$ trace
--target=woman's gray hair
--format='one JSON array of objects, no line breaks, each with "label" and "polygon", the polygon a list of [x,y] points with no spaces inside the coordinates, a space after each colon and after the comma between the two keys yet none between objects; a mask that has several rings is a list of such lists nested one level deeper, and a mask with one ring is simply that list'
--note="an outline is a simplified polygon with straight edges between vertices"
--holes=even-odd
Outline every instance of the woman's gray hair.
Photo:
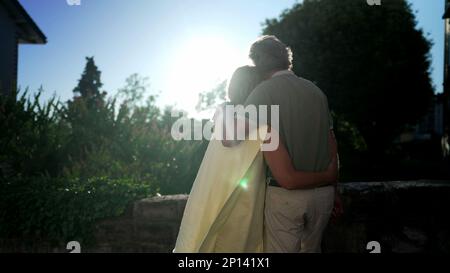
[{"label": "woman's gray hair", "polygon": [[240,104],[244,104],[246,100],[250,94],[257,85],[262,82],[262,78],[260,74],[254,66],[244,66],[236,69],[231,78],[229,82],[228,89],[228,96],[232,104],[236,105]]},{"label": "woman's gray hair", "polygon": [[283,43],[276,37],[271,35],[267,35],[261,37],[251,45],[249,56],[257,68],[261,73],[267,73],[271,71],[278,70],[292,69],[292,62],[293,58],[291,49]]}]

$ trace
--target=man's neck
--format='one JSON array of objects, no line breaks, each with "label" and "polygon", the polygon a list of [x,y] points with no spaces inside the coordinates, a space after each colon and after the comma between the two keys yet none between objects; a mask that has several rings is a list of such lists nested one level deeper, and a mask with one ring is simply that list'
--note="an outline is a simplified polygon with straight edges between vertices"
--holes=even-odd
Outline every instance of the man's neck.
[{"label": "man's neck", "polygon": [[267,77],[265,78],[266,80],[278,75],[289,74],[293,74],[293,72],[289,69],[283,69],[281,70],[274,70],[267,73]]},{"label": "man's neck", "polygon": [[271,78],[274,74],[280,71],[284,71],[282,70],[273,70],[267,73],[265,78],[266,80]]}]

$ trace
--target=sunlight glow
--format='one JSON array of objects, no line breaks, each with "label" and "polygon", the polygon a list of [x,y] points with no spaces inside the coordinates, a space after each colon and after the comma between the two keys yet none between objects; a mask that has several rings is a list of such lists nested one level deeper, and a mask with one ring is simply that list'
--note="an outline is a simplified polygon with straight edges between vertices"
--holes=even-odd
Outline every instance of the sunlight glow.
[{"label": "sunlight glow", "polygon": [[197,36],[187,40],[185,44],[179,46],[180,50],[174,54],[174,58],[172,61],[170,87],[168,91],[179,107],[191,113],[193,113],[198,100],[198,95],[200,92],[209,91],[223,81],[229,78],[234,70],[239,66],[247,64],[246,52],[242,52],[242,50],[238,50],[224,38],[219,36]]}]

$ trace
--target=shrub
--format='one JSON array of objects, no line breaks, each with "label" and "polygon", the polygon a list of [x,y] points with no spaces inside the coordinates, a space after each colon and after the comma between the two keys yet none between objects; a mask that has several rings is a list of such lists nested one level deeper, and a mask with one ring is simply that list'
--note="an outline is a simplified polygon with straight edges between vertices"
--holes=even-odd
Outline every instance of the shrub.
[{"label": "shrub", "polygon": [[87,179],[72,179],[41,177],[27,177],[23,178],[15,178],[1,181],[0,186],[0,238],[41,238],[55,242],[75,240],[85,242],[91,242],[93,231],[93,225],[97,220],[121,215],[132,201],[146,197],[156,192],[150,186],[128,179],[110,179],[102,177]]}]

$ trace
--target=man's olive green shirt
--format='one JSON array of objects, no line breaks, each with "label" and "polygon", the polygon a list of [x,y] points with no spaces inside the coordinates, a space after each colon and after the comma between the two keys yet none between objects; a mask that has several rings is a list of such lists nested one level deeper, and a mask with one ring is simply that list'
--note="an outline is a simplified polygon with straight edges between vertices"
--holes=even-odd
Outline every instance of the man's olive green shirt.
[{"label": "man's olive green shirt", "polygon": [[[330,148],[328,142],[329,131],[332,127],[332,123],[328,106],[327,97],[316,85],[309,81],[297,76],[292,72],[287,70],[275,73],[271,78],[263,82],[255,88],[247,99],[245,105],[254,105],[258,107],[260,105],[279,105],[279,124],[280,142],[286,146],[295,168],[300,171],[322,171],[327,169],[330,161]],[[274,128],[274,124],[271,124],[270,107],[268,107],[269,115],[266,122]]]}]

